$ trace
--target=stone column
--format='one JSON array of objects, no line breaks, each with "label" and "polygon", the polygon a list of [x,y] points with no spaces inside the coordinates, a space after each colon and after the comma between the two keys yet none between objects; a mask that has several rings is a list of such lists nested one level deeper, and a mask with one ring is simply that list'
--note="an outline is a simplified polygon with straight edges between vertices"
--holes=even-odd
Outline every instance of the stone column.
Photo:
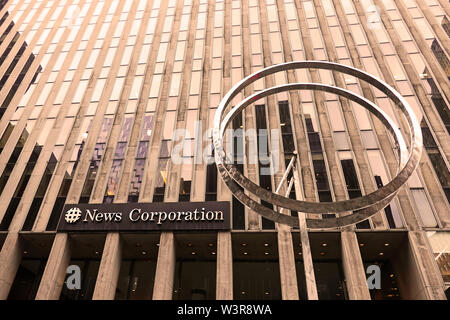
[{"label": "stone column", "polygon": [[232,249],[231,232],[218,232],[217,243],[217,255],[216,296],[216,300],[233,300],[233,276],[232,253]]},{"label": "stone column", "polygon": [[[233,300],[233,266],[232,241],[231,232],[227,231],[225,232],[218,232],[217,236],[217,240],[216,299],[219,300]],[[225,0],[224,42],[223,69],[222,95],[224,95],[231,87],[231,6],[231,0]],[[213,20],[215,5],[214,1],[210,1],[208,7],[208,22],[206,34],[207,43],[205,51],[205,66],[210,67],[211,46],[212,40]],[[217,193],[217,201],[230,201],[230,214],[232,219],[232,198],[231,193],[218,174]],[[207,95],[209,86],[209,78],[205,77],[202,86],[202,95]],[[204,113],[208,112],[205,105]]]},{"label": "stone column", "polygon": [[279,256],[280,274],[280,279],[282,295],[282,300],[299,300],[299,295],[298,290],[296,270],[295,265],[295,261],[293,251],[293,243],[291,229],[289,226],[278,224],[277,227],[278,232],[277,235]]},{"label": "stone column", "polygon": [[67,233],[58,233],[55,238],[40,284],[36,297],[36,300],[55,300],[59,299],[66,275],[66,271],[70,261],[71,252],[70,249],[70,240]]},{"label": "stone column", "polygon": [[[292,239],[290,228],[276,223],[279,261],[281,290],[283,300],[298,300],[299,298]],[[265,1],[258,2],[260,13],[260,21],[262,41],[262,49],[264,60],[264,65],[268,66],[273,64],[271,56],[270,34],[267,8]],[[268,109],[267,118],[267,130],[280,128],[280,118],[278,113],[277,98],[274,96],[268,96],[266,99],[266,105]],[[284,151],[280,150],[278,157],[278,161],[280,167],[273,175],[272,180],[272,184],[275,190],[282,180],[283,175],[286,169],[285,164]],[[276,80],[274,75],[265,77],[265,87],[269,88],[276,85]],[[287,189],[285,181],[279,191],[279,193],[284,195]],[[282,141],[280,132],[277,138]]]},{"label": "stone column", "polygon": [[93,295],[93,300],[114,300],[121,263],[122,252],[120,234],[118,233],[108,233],[106,240],[104,249]]},{"label": "stone column", "polygon": [[6,300],[9,294],[9,292],[13,283],[18,269],[22,259],[22,249],[20,241],[19,233],[9,233],[7,237],[0,253],[0,300]]},{"label": "stone column", "polygon": [[413,262],[412,265],[417,270],[415,273],[416,278],[420,279],[420,286],[417,292],[412,292],[410,298],[415,299],[440,300],[446,300],[446,296],[444,290],[444,283],[437,265],[432,254],[431,255],[432,250],[431,249],[424,231],[408,231],[408,237],[410,250]]},{"label": "stone column", "polygon": [[351,228],[347,228],[341,231],[341,244],[343,267],[345,276],[348,295],[350,300],[371,300],[371,298],[367,284],[363,262],[361,256],[357,238],[355,232]]},{"label": "stone column", "polygon": [[153,300],[171,300],[172,298],[174,277],[176,257],[175,248],[175,241],[173,232],[162,232],[161,234],[155,278],[153,294]]}]

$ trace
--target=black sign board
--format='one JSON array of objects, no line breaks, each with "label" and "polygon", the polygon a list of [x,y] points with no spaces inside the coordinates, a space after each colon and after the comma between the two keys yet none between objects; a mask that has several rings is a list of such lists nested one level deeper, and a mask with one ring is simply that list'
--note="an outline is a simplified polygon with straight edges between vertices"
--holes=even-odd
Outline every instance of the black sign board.
[{"label": "black sign board", "polygon": [[184,230],[230,230],[230,203],[225,202],[193,202],[165,203],[161,202],[155,203],[127,203],[121,204],[117,203],[103,204],[66,204],[63,209],[57,230],[60,231],[126,231],[161,230],[165,231]]}]

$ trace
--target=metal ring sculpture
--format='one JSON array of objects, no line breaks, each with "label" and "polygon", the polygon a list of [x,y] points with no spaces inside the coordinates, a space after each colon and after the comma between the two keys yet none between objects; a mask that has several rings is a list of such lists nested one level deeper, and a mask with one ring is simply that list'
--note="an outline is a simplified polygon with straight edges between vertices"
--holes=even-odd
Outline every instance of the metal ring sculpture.
[{"label": "metal ring sculpture", "polygon": [[[329,228],[345,226],[365,220],[388,205],[418,166],[422,150],[422,136],[419,124],[410,106],[402,96],[386,83],[361,70],[347,66],[330,62],[316,61],[295,61],[268,67],[248,76],[236,84],[224,97],[221,101],[215,115],[213,133],[213,140],[215,151],[215,161],[222,178],[235,197],[242,203],[272,221],[292,226],[298,226],[298,217],[281,214],[262,205],[245,194],[238,185],[263,200],[279,207],[306,213],[342,213],[353,211],[352,213],[331,219],[306,219],[308,228]],[[244,176],[227,160],[223,145],[223,134],[228,124],[238,113],[257,100],[266,96],[284,91],[305,90],[318,90],[336,94],[352,100],[372,112],[390,131],[393,135],[398,147],[399,159],[399,168],[396,176],[389,183],[368,195],[348,200],[332,202],[310,202],[291,199],[271,192],[259,186]],[[230,110],[228,114],[222,116],[228,105],[237,94],[247,86],[259,79],[277,72],[305,68],[323,69],[341,72],[350,75],[367,82],[386,94],[401,110],[408,122],[410,134],[410,149],[409,153],[402,135],[394,123],[383,110],[367,99],[350,91],[340,88],[317,83],[295,83],[272,87],[251,95]]]}]

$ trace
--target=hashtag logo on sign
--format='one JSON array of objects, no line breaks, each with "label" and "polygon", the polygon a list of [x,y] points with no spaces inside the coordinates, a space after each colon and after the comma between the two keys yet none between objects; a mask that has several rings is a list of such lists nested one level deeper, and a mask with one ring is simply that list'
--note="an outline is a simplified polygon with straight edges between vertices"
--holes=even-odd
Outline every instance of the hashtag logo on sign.
[{"label": "hashtag logo on sign", "polygon": [[73,207],[66,212],[65,216],[65,220],[66,222],[71,224],[77,222],[80,218],[82,213],[80,209],[76,207]]}]

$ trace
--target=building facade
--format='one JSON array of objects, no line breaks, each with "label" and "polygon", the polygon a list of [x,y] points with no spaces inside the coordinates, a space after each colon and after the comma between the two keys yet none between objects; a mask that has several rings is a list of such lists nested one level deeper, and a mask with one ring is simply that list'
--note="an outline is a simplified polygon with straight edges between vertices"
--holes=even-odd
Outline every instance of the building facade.
[{"label": "building facade", "polygon": [[[450,110],[450,3],[446,0],[221,0],[1,0],[0,15],[0,299],[313,299],[306,285],[302,244],[299,229],[278,225],[239,203],[222,181],[214,164],[210,130],[218,103],[237,81],[265,67],[295,60],[332,61],[367,71],[398,90],[413,108],[422,129],[424,148],[418,169],[389,205],[367,220],[342,228],[308,230],[314,277],[311,285],[317,289],[317,299],[413,299],[440,300],[448,298],[450,282]],[[362,196],[386,184],[397,174],[398,162],[395,142],[382,123],[365,109],[341,97],[317,91],[287,91],[259,100],[232,121],[238,169],[260,186],[275,191],[291,158],[298,155],[287,181],[294,181],[289,198],[328,203]],[[59,230],[68,206],[92,205],[101,208],[122,204],[181,204],[189,202],[229,203],[231,227],[220,230],[85,230],[68,232]],[[316,82],[335,85],[363,96],[380,106],[407,137],[405,119],[384,94],[362,81],[336,72],[308,69],[268,76],[241,92],[234,104],[258,90],[290,82]],[[252,131],[258,142],[272,139],[265,132],[278,137],[280,142],[280,169],[273,174],[265,173],[270,164],[261,150],[253,155],[248,150]],[[70,290],[68,266],[79,267],[80,286]],[[379,283],[373,287],[368,279],[378,267]],[[326,212],[310,216],[323,220],[336,215]],[[182,162],[173,162],[175,149]]]}]

